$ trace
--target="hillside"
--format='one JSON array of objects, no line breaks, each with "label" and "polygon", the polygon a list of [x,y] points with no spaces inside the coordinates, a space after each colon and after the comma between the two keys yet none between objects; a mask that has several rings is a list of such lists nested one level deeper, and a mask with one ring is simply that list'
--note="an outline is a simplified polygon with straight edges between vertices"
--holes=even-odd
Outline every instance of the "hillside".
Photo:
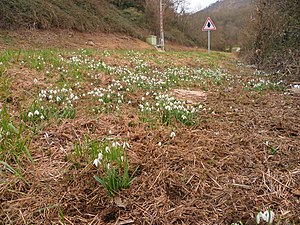
[{"label": "hillside", "polygon": [[[18,0],[2,0],[0,3],[0,29],[11,30],[22,29],[37,30],[64,29],[83,32],[90,32],[121,33],[144,40],[146,36],[150,34],[159,35],[159,11],[157,2],[151,1],[122,0],[120,1],[106,0]],[[166,39],[174,41],[178,43],[188,43],[195,44],[190,42],[182,29],[182,22],[178,19],[178,15],[175,11],[175,5],[170,1],[165,7],[165,33]]]},{"label": "hillside", "polygon": [[66,29],[70,29],[80,31],[93,31],[97,30],[105,32],[125,32],[133,36],[138,36],[140,33],[138,27],[127,18],[124,13],[123,13],[111,4],[105,0],[59,0],[61,1],[53,0],[2,0],[0,3],[0,27],[3,29],[14,29],[18,28],[35,29],[42,29],[42,30],[55,28]]},{"label": "hillside", "polygon": [[206,46],[207,38],[206,32],[202,32],[201,29],[207,17],[211,17],[217,27],[217,31],[212,32],[212,48],[218,50],[227,50],[231,51],[234,46],[240,46],[239,41],[240,37],[243,33],[245,26],[250,19],[251,15],[253,11],[252,0],[222,0],[224,1],[219,1],[200,11],[190,16],[190,24],[193,24],[193,26],[189,28],[192,37],[197,37],[196,42],[203,46]]}]

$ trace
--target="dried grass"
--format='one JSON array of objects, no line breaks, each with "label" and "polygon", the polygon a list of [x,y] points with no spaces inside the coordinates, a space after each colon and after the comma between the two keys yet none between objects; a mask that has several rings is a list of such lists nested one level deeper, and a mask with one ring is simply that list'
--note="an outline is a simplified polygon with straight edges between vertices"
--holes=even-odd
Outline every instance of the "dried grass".
[{"label": "dried grass", "polygon": [[[0,218],[7,224],[62,224],[58,209],[62,210],[66,224],[211,224],[228,224],[242,220],[246,224],[253,224],[256,211],[270,207],[276,210],[276,215],[296,224],[300,223],[300,201],[296,191],[300,189],[300,151],[299,98],[285,96],[277,92],[266,94],[247,92],[238,85],[233,91],[219,90],[208,94],[206,104],[215,110],[215,114],[203,113],[199,115],[200,123],[192,127],[177,126],[176,137],[170,140],[171,128],[159,125],[154,128],[140,122],[132,107],[123,107],[120,114],[99,115],[91,119],[85,112],[83,107],[79,108],[78,118],[74,120],[64,120],[60,125],[52,124],[33,140],[31,151],[35,164],[24,166],[26,179],[30,180],[30,188],[11,176],[5,177],[8,182],[1,182],[0,191]],[[112,137],[127,139],[131,146],[128,152],[132,171],[137,165],[139,167],[131,187],[121,192],[119,196],[124,206],[120,207],[111,199],[106,196],[104,190],[91,176],[96,172],[92,165],[76,168],[66,160],[66,154],[73,152],[73,143],[89,132],[93,137],[101,139],[108,135],[108,129],[113,131]],[[276,154],[270,154],[269,144],[277,148]],[[162,142],[163,146],[158,146],[157,142]]]}]

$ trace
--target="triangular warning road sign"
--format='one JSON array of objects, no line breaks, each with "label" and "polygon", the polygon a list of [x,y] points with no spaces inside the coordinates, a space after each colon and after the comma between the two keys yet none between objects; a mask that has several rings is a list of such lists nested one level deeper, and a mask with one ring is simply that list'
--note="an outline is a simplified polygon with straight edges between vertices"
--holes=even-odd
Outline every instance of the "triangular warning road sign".
[{"label": "triangular warning road sign", "polygon": [[202,26],[202,31],[216,30],[216,27],[210,17],[208,17],[203,27]]}]

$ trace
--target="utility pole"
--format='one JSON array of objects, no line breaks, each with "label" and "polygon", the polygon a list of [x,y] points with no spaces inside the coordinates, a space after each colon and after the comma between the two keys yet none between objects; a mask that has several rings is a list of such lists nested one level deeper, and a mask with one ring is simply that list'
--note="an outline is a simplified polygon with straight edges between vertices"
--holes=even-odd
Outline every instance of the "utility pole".
[{"label": "utility pole", "polygon": [[164,10],[162,1],[164,0],[160,0],[160,40],[159,44],[161,48],[162,51],[164,51]]}]

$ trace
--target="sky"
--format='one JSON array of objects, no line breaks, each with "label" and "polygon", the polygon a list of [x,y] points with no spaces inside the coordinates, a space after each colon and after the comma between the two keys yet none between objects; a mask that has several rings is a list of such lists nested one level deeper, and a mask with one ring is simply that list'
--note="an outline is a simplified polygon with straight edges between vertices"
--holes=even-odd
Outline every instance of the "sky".
[{"label": "sky", "polygon": [[219,0],[187,0],[189,3],[189,10],[187,11],[191,12],[195,12],[207,7],[208,6],[213,3]]}]

